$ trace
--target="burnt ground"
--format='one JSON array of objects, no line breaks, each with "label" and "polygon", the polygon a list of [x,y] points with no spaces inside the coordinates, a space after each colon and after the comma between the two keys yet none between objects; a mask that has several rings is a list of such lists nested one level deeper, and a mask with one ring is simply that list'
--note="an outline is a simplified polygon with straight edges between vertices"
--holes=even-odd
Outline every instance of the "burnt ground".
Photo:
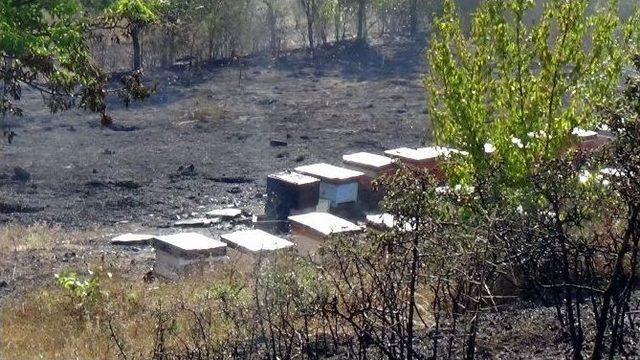
[{"label": "burnt ground", "polygon": [[[124,222],[136,223],[146,227],[164,226],[177,215],[233,203],[260,213],[267,174],[320,161],[339,164],[344,153],[359,151],[381,152],[389,147],[417,145],[426,138],[425,97],[420,78],[425,69],[422,56],[424,44],[394,42],[365,48],[347,45],[321,50],[313,58],[303,51],[286,54],[276,63],[259,57],[246,59],[243,65],[214,64],[197,69],[156,70],[147,75],[147,81],[158,85],[157,93],[144,102],[125,108],[114,99],[109,107],[117,126],[113,129],[101,128],[96,115],[80,111],[70,111],[54,115],[45,110],[38,94],[29,92],[24,98],[25,116],[9,123],[18,134],[13,144],[0,144],[0,222],[16,221],[23,222],[46,221],[79,228],[95,225],[110,226]],[[25,184],[11,178],[17,165],[31,173],[31,180]],[[284,140],[288,146],[271,146],[271,139]]]},{"label": "burnt ground", "polygon": [[[242,60],[240,64],[216,63],[189,69],[154,69],[144,76],[149,85],[157,85],[157,93],[143,102],[126,107],[116,99],[110,100],[109,111],[116,124],[112,129],[101,127],[98,115],[76,110],[52,115],[45,107],[38,93],[25,91],[21,104],[26,116],[7,121],[17,135],[12,144],[0,140],[0,231],[7,224],[42,224],[46,227],[61,227],[62,234],[45,235],[47,243],[16,251],[12,240],[0,239],[0,303],[41,286],[52,286],[54,273],[64,269],[86,269],[96,264],[122,269],[134,281],[140,281],[153,264],[153,254],[148,247],[120,247],[110,245],[108,239],[123,232],[168,233],[177,231],[169,227],[174,220],[209,210],[233,205],[252,213],[262,213],[267,174],[319,161],[340,164],[342,154],[358,151],[380,152],[391,147],[419,144],[425,137],[427,126],[424,91],[421,85],[424,44],[393,41],[364,48],[349,44],[320,50],[312,57],[305,50],[284,54],[277,62],[260,56]],[[209,228],[191,229],[212,236],[245,226],[224,222]],[[30,179],[24,183],[14,178],[14,167],[21,167],[29,173]],[[272,146],[271,140],[285,141],[287,146]]]},{"label": "burnt ground", "polygon": [[[114,129],[101,128],[98,116],[75,110],[53,115],[45,109],[38,94],[26,92],[22,103],[26,116],[9,121],[17,135],[13,144],[0,143],[0,227],[5,223],[29,224],[43,222],[80,232],[78,238],[24,251],[7,250],[0,258],[0,305],[35,287],[52,287],[53,274],[63,269],[84,269],[103,262],[109,267],[122,269],[132,281],[140,281],[153,263],[153,254],[148,247],[118,247],[109,245],[107,239],[117,233],[134,230],[172,232],[167,228],[175,218],[233,204],[253,213],[262,212],[267,174],[320,161],[339,164],[342,154],[359,151],[381,152],[387,148],[416,145],[429,140],[429,127],[425,107],[425,95],[420,78],[425,69],[422,56],[424,44],[393,41],[362,49],[349,44],[321,50],[313,57],[302,51],[286,54],[277,62],[258,57],[245,60],[243,65],[212,64],[196,69],[172,69],[154,70],[146,75],[147,82],[159,86],[153,98],[126,108],[115,100],[110,103],[110,112],[116,123]],[[553,321],[553,309],[537,307],[513,307],[506,311],[487,315],[479,335],[478,358],[561,358],[569,356],[568,345]],[[30,180],[24,183],[13,178],[16,165],[30,172]],[[204,233],[230,230],[234,225],[226,223],[217,228],[196,230]],[[285,141],[287,146],[271,146],[271,140]]]}]

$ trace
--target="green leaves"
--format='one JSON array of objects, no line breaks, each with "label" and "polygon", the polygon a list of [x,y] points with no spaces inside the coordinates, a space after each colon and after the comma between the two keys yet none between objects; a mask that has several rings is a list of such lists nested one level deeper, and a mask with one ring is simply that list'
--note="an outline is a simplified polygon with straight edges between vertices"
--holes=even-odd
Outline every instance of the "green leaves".
[{"label": "green leaves", "polygon": [[[428,106],[437,141],[469,152],[466,165],[454,169],[461,181],[471,182],[499,164],[506,184],[523,184],[526,176],[536,163],[555,156],[566,147],[573,127],[591,128],[596,125],[595,110],[604,105],[619,82],[622,69],[630,63],[631,50],[638,32],[630,23],[621,21],[617,14],[617,2],[613,1],[601,8],[589,9],[590,2],[586,0],[569,1],[548,0],[540,10],[532,0],[487,1],[475,12],[470,31],[463,30],[454,2],[450,0],[445,2],[443,15],[436,21],[436,32],[432,38],[427,57],[429,72],[423,81],[428,93]],[[484,143],[492,143],[496,149],[494,156],[488,158],[484,152]]]},{"label": "green leaves", "polygon": [[149,24],[159,20],[159,14],[163,6],[169,4],[160,0],[116,0],[107,11],[111,15],[124,19],[131,23]]}]

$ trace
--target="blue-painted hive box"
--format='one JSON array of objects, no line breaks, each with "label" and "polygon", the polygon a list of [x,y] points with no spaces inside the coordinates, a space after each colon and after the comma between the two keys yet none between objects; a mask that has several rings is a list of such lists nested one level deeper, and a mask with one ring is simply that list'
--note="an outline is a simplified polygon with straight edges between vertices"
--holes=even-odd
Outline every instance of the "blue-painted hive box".
[{"label": "blue-painted hive box", "polygon": [[365,174],[361,172],[324,163],[319,163],[315,164],[294,168],[297,172],[316,177],[320,179],[319,197],[329,201],[331,206],[335,206],[346,203],[352,203],[358,201],[358,184],[360,180]]}]

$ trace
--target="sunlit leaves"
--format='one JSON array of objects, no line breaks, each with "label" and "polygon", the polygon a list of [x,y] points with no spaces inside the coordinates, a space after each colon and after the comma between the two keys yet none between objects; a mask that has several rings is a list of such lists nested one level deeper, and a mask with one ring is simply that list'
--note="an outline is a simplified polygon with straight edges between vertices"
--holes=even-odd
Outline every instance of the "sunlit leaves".
[{"label": "sunlit leaves", "polygon": [[[428,52],[429,74],[423,79],[428,93],[428,106],[437,141],[469,152],[468,165],[459,167],[457,177],[468,182],[499,164],[505,181],[515,184],[522,183],[533,166],[540,161],[555,156],[566,147],[573,127],[593,128],[597,122],[594,111],[604,105],[619,82],[622,70],[629,64],[638,31],[631,24],[635,17],[624,22],[618,17],[616,0],[594,9],[588,0],[567,1],[557,0],[538,1],[524,0],[487,1],[475,12],[470,30],[463,29],[454,1],[445,1],[444,14],[438,19]],[[484,143],[492,143],[497,150],[493,157],[487,157],[484,152]],[[513,146],[515,138],[522,146]]]}]

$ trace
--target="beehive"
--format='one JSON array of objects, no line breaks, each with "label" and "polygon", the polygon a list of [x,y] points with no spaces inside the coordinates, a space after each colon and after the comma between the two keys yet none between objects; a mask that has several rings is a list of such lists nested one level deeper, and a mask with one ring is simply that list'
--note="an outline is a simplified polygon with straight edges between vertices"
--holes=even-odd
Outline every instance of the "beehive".
[{"label": "beehive", "polygon": [[194,272],[199,272],[203,271],[205,267],[215,262],[223,261],[227,259],[227,248],[226,244],[197,233],[179,233],[177,234],[155,237],[153,244],[156,254],[154,269],[155,273],[166,278],[175,279],[181,276]]},{"label": "beehive", "polygon": [[328,200],[332,207],[347,203],[356,203],[358,196],[358,186],[360,179],[364,174],[362,172],[323,163],[314,164],[295,168],[296,171],[320,179],[319,194],[319,198]]}]

